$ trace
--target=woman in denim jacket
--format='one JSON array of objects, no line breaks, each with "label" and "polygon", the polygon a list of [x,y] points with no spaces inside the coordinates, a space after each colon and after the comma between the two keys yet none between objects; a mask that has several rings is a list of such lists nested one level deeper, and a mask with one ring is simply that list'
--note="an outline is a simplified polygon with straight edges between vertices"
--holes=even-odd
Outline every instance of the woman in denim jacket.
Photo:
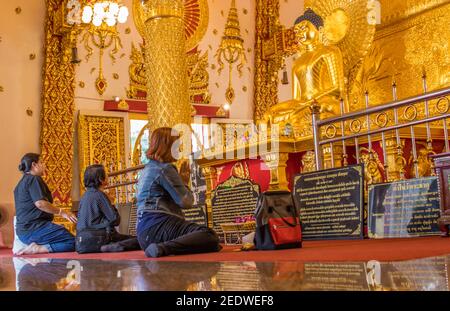
[{"label": "woman in denim jacket", "polygon": [[137,233],[139,242],[147,257],[158,257],[170,255],[210,252],[219,251],[221,248],[217,234],[211,229],[185,220],[182,209],[192,208],[193,196],[187,185],[189,181],[189,167],[187,162],[183,163],[179,174],[175,166],[171,163],[175,161],[172,151],[172,146],[179,136],[173,135],[171,128],[158,128],[151,134],[150,145],[147,154],[149,160],[142,172],[138,182],[137,199],[138,216]]}]

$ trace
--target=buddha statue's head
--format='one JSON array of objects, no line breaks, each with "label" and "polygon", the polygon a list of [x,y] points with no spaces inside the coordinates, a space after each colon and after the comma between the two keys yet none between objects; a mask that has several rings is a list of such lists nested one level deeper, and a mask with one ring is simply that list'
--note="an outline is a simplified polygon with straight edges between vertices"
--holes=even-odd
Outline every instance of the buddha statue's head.
[{"label": "buddha statue's head", "polygon": [[311,45],[317,42],[319,38],[319,32],[320,28],[324,26],[323,19],[312,10],[313,9],[308,8],[305,13],[296,19],[294,28],[298,42],[306,46]]}]

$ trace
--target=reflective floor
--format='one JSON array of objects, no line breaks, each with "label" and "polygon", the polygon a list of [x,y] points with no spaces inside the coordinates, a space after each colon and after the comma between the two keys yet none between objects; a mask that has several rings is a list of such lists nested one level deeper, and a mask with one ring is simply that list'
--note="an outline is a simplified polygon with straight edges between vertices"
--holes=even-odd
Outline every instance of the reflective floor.
[{"label": "reflective floor", "polygon": [[446,256],[396,262],[296,262],[175,262],[78,260],[6,258],[0,259],[0,290],[18,291],[33,290],[100,291],[119,290],[156,291],[160,290],[191,291],[262,290],[288,290],[292,291],[319,290],[333,291],[338,290],[363,291],[449,291],[449,271],[450,255]]}]

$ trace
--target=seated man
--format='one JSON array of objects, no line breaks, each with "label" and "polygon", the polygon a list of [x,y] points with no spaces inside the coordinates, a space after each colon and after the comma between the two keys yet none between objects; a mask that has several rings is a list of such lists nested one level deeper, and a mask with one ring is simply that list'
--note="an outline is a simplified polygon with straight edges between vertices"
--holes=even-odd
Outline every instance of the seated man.
[{"label": "seated man", "polygon": [[23,156],[19,168],[23,175],[14,191],[15,206],[16,212],[16,224],[15,233],[22,243],[28,245],[14,254],[20,255],[55,252],[67,252],[74,251],[75,245],[73,236],[65,227],[52,223],[54,215],[59,215],[71,222],[75,223],[77,219],[71,212],[68,212],[54,206],[52,195],[48,187],[42,178],[45,172],[45,165],[40,159],[40,154],[28,153]]},{"label": "seated man", "polygon": [[105,252],[118,252],[132,250],[139,250],[140,248],[137,238],[131,236],[119,234],[114,227],[120,225],[120,216],[117,209],[112,205],[110,200],[103,190],[107,183],[106,173],[103,165],[96,164],[86,168],[84,175],[84,183],[86,190],[80,201],[79,207],[77,228],[76,245],[76,251],[80,253]]}]

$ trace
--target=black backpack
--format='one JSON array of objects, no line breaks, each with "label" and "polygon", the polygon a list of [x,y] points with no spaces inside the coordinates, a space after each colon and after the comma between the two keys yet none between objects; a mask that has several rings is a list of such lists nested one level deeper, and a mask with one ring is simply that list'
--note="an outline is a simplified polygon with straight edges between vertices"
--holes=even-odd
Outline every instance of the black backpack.
[{"label": "black backpack", "polygon": [[261,194],[258,199],[255,214],[256,221],[255,244],[256,248],[262,250],[268,250],[294,248],[302,248],[302,243],[301,226],[298,212],[293,202],[292,194],[288,191],[268,191]]}]

